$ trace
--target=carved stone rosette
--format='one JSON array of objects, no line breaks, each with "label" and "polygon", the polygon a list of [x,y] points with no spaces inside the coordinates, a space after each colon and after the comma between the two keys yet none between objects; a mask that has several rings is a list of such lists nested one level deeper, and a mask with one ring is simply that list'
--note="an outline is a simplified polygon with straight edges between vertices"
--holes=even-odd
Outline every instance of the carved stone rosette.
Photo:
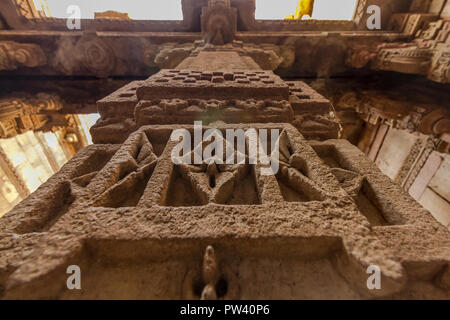
[{"label": "carved stone rosette", "polygon": [[78,39],[74,39],[66,37],[61,39],[53,61],[53,66],[62,72],[67,75],[73,75],[85,72],[100,77],[104,77],[111,74],[115,69],[117,62],[117,58],[113,50],[109,44],[95,34],[86,34]]},{"label": "carved stone rosette", "polygon": [[47,60],[46,56],[44,52],[39,45],[35,44],[24,43],[20,43],[12,41],[0,41],[0,70],[15,70],[21,66],[30,67],[30,68],[42,66],[47,64]]}]

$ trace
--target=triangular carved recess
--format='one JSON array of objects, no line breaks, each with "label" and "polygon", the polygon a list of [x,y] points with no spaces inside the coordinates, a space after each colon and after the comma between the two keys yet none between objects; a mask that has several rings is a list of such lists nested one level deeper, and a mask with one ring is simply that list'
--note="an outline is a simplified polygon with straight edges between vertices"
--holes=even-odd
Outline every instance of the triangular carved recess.
[{"label": "triangular carved recess", "polygon": [[[236,205],[249,204],[258,204],[260,201],[256,189],[256,184],[254,178],[254,166],[250,165],[248,160],[248,156],[242,154],[231,145],[223,138],[223,149],[225,154],[227,147],[235,149],[235,162],[240,157],[245,159],[245,164],[222,164],[218,157],[214,156],[209,159],[204,159],[201,164],[188,164],[182,163],[175,166],[167,203],[170,206],[178,206],[205,205],[210,203]],[[211,143],[208,138],[203,143],[195,148],[186,156],[194,163],[194,153],[200,155],[204,149]],[[174,196],[172,190],[178,186],[191,194],[189,198],[185,196],[176,200],[170,198]],[[177,189],[177,193],[181,192]]]},{"label": "triangular carved recess", "polygon": [[132,155],[135,161],[135,165],[131,171],[125,173],[120,180],[96,198],[94,206],[110,207],[114,208],[125,207],[133,207],[137,205],[154,170],[155,169],[158,158],[155,153],[152,145],[145,134],[142,134],[136,149]]},{"label": "triangular carved recess", "polygon": [[286,130],[283,130],[277,142],[279,149],[279,170],[276,176],[281,191],[285,200],[289,202],[321,201],[325,199],[325,192],[313,181],[308,177],[306,165],[306,160],[298,153],[296,153],[292,150]]},{"label": "triangular carved recess", "polygon": [[372,196],[374,193],[371,186],[363,176],[353,171],[340,168],[332,168],[331,171],[338,180],[341,186],[354,200],[360,211],[369,221],[373,225],[379,226],[388,224],[381,210]]},{"label": "triangular carved recess", "polygon": [[336,149],[333,147],[324,146],[320,148],[315,148],[315,150],[319,156],[328,167],[330,167],[331,171],[347,194],[354,200],[360,211],[373,226],[389,225],[383,210],[374,196],[374,192],[372,187],[364,175],[362,175],[344,165]]}]

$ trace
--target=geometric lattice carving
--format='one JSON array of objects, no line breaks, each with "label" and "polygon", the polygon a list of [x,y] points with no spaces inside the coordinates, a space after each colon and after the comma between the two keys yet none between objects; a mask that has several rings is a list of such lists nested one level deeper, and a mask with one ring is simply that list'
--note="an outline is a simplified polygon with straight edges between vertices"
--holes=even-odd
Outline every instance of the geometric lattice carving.
[{"label": "geometric lattice carving", "polygon": [[[309,143],[291,125],[266,124],[238,125],[218,125],[218,129],[280,129],[280,173],[276,176],[259,175],[260,164],[225,167],[199,165],[187,168],[177,168],[170,156],[177,142],[169,140],[172,131],[181,128],[193,131],[193,126],[146,126],[134,132],[123,145],[97,145],[86,148],[35,193],[0,220],[0,283],[5,298],[202,298],[347,298],[377,297],[394,298],[421,298],[426,286],[426,298],[448,298],[449,247],[450,233],[384,175],[355,147],[343,140]],[[231,180],[235,189],[240,176],[246,174],[253,183],[258,202],[249,202],[241,195],[232,203],[227,203],[233,193],[226,186]],[[83,289],[77,292],[62,290],[66,284],[65,267],[75,263],[88,270],[83,277]],[[368,291],[366,287],[366,267],[377,264],[382,270],[382,290]],[[170,192],[179,186],[173,181],[182,178],[199,201],[184,205],[174,198],[181,192]],[[215,263],[214,279],[203,273],[200,264],[203,258],[210,267]],[[313,282],[287,281],[286,272],[299,281],[299,271]],[[287,194],[283,184],[304,197],[299,199]],[[94,289],[107,283],[114,284],[105,290]],[[123,185],[133,192],[124,197]],[[54,199],[69,199],[60,204]],[[271,278],[276,285],[266,286]]]},{"label": "geometric lattice carving", "polygon": [[254,97],[278,99],[287,99],[289,90],[286,84],[277,76],[271,72],[267,71],[236,71],[232,72],[222,71],[198,71],[170,69],[172,70],[163,70],[146,81],[137,89],[137,95],[140,100],[176,98],[193,98],[208,99],[213,98],[217,99],[226,98],[252,98]]},{"label": "geometric lattice carving", "polygon": [[222,120],[227,123],[292,123],[309,139],[323,140],[338,137],[340,128],[335,118],[331,113],[331,103],[303,82],[297,81],[286,83],[271,71],[208,71],[165,69],[144,81],[134,81],[101,100],[97,104],[102,117],[95,126],[90,129],[95,143],[122,143],[129,134],[141,126],[153,124],[191,124],[195,121],[200,120],[207,124]]}]

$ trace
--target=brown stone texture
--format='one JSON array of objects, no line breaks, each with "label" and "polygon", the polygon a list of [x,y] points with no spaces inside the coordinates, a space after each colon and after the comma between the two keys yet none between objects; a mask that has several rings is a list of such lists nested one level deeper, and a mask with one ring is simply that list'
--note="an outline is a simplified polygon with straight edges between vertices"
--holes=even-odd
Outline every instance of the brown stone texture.
[{"label": "brown stone texture", "polygon": [[[0,4],[1,15],[5,22],[5,30],[0,31],[0,43],[12,41],[22,45],[40,47],[48,63],[37,67],[18,68],[8,73],[18,75],[24,74],[54,76],[143,77],[156,72],[158,65],[162,68],[173,68],[181,61],[188,50],[185,46],[191,46],[194,41],[204,41],[209,44],[229,44],[236,40],[242,41],[253,59],[264,69],[279,70],[279,74],[291,77],[336,76],[346,73],[354,74],[359,72],[343,64],[346,52],[355,45],[371,45],[375,43],[408,41],[408,36],[396,31],[388,31],[387,22],[382,24],[383,32],[371,32],[360,27],[361,16],[356,16],[355,21],[297,20],[255,20],[255,0],[216,1],[198,0],[182,0],[183,19],[179,21],[159,20],[155,21],[119,19],[112,16],[93,19],[81,19],[81,30],[67,30],[67,19],[48,17],[39,17],[39,13],[33,8],[31,0],[22,0],[15,6],[16,0],[7,0]],[[389,20],[393,12],[403,9],[402,0],[382,1],[368,1],[381,5],[383,11],[382,20]],[[169,65],[161,58],[166,55],[168,43],[178,48],[172,51],[170,59],[179,60]],[[365,2],[361,1],[358,12],[365,13]],[[0,75],[6,75],[6,71],[0,71]]]},{"label": "brown stone texture", "polygon": [[14,97],[0,98],[0,138],[5,139],[10,138],[28,131],[42,131],[46,132],[53,131],[60,131],[63,137],[73,137],[70,149],[76,152],[86,145],[84,137],[84,133],[81,133],[77,117],[71,114],[60,113],[63,108],[63,103],[57,95],[48,94],[43,92],[33,95],[22,92],[23,93],[14,93]]},{"label": "brown stone texture", "polygon": [[186,70],[193,70],[197,71],[208,70],[217,70],[240,71],[244,70],[249,71],[255,70],[260,72],[260,68],[253,59],[245,55],[239,54],[239,45],[235,43],[221,47],[219,50],[207,46],[202,48],[201,52],[195,52],[189,57],[180,63],[177,67],[177,69]]},{"label": "brown stone texture", "polygon": [[[183,21],[140,21],[116,18],[108,13],[99,19],[82,20],[83,30],[67,32],[65,19],[40,17],[29,0],[0,3],[0,10],[7,30],[0,30],[0,76],[19,76],[16,81],[1,80],[0,121],[2,138],[12,136],[27,130],[46,130],[61,123],[70,130],[70,110],[92,111],[95,99],[101,117],[91,129],[94,145],[86,147],[35,192],[0,219],[0,299],[446,299],[450,299],[450,234],[445,213],[437,221],[407,193],[426,204],[449,193],[442,188],[448,161],[435,152],[449,147],[449,118],[445,86],[449,81],[448,43],[449,39],[448,1],[361,0],[357,5],[354,21],[256,20],[254,0],[182,0]],[[243,150],[224,141],[223,146],[244,157],[244,163],[232,164],[215,161],[175,163],[172,156],[179,151],[180,141],[171,137],[181,129],[195,136],[195,120],[203,122],[202,134],[211,139],[232,129],[246,131]],[[420,138],[411,139],[410,153],[398,154],[400,166],[384,169],[396,183],[380,171],[393,149],[385,141],[399,139],[394,129],[421,133]],[[267,147],[279,150],[279,160],[271,159],[280,168],[273,175],[263,175],[269,164],[251,162],[250,148],[259,144],[268,130],[267,140],[280,136]],[[416,84],[400,90],[389,82],[387,71],[422,76],[427,85]],[[366,31],[367,6],[378,5],[383,9],[382,30]],[[82,268],[82,290],[67,290],[67,268],[73,264]],[[381,270],[381,290],[370,290],[367,285],[371,265]],[[209,141],[191,141],[187,158],[194,158],[197,150],[211,146]],[[365,74],[381,77],[384,87],[364,88]],[[332,77],[361,75],[359,79],[334,87]],[[57,78],[50,83],[32,76]],[[346,140],[342,136],[359,145],[363,152]]]},{"label": "brown stone texture", "polygon": [[[201,171],[201,165],[187,169],[173,164],[170,155],[175,144],[169,138],[172,130],[182,128],[192,130],[192,126],[146,126],[132,134],[123,145],[97,145],[86,148],[29,198],[0,220],[2,251],[0,259],[0,279],[4,298],[96,298],[143,298],[164,299],[199,298],[203,294],[216,294],[218,298],[262,299],[293,298],[448,298],[449,232],[434,220],[376,168],[361,152],[342,139],[309,144],[291,125],[222,125],[219,129],[235,128],[280,129],[280,172],[274,176],[260,176],[259,167],[245,164],[227,168],[219,166],[219,172]],[[83,290],[75,292],[65,290],[66,269],[69,264],[78,264],[85,271]],[[383,290],[369,291],[366,287],[366,268],[371,264],[377,264],[382,271]],[[217,256],[215,278],[209,278],[201,267],[202,257],[205,250]],[[201,289],[214,283],[216,292]],[[209,175],[215,177],[217,185],[211,188]],[[220,198],[215,197],[216,188],[220,189]],[[226,291],[220,284],[226,282]]]},{"label": "brown stone texture", "polygon": [[19,43],[12,41],[0,41],[0,70],[12,70],[16,69],[20,66],[32,67],[36,67],[44,65],[47,63],[47,59],[43,51],[39,45],[33,44],[25,44]]},{"label": "brown stone texture", "polygon": [[237,29],[237,9],[231,7],[230,0],[208,0],[208,7],[202,8],[201,22],[202,26],[201,25],[203,39],[208,43],[216,45],[223,45],[232,42]]},{"label": "brown stone texture", "polygon": [[236,42],[223,46],[215,46],[199,43],[194,51],[174,69],[164,69],[144,81],[135,81],[125,86],[98,102],[98,108],[102,118],[91,130],[95,143],[122,143],[129,134],[141,126],[153,124],[191,124],[196,120],[201,120],[207,124],[222,120],[227,123],[292,123],[309,139],[325,140],[339,137],[340,128],[333,113],[331,103],[303,82],[285,82],[271,70],[264,70],[253,60],[248,51],[242,50],[242,44]]},{"label": "brown stone texture", "polygon": [[362,123],[373,126],[387,125],[393,128],[428,136],[432,139],[436,139],[439,151],[448,154],[450,140],[448,136],[450,129],[449,123],[450,115],[447,101],[450,97],[450,91],[446,91],[446,85],[431,83],[424,79],[417,78],[413,80],[400,75],[394,77],[384,78],[371,77],[367,78],[348,80],[331,79],[326,81],[313,81],[312,84],[315,89],[328,98],[335,108],[337,117],[343,127],[343,138],[350,140],[353,144],[358,144],[359,137],[362,129]]},{"label": "brown stone texture", "polygon": [[[355,68],[362,68],[369,64],[372,69],[392,71],[408,74],[422,75],[435,82],[446,83],[450,83],[450,57],[450,36],[450,19],[439,16],[444,2],[442,1],[435,1],[429,10],[435,13],[417,13],[395,14],[391,17],[389,28],[393,30],[401,32],[415,38],[410,42],[388,43],[365,45],[355,45],[347,54],[347,64]],[[428,8],[430,1],[424,1]]]},{"label": "brown stone texture", "polygon": [[289,94],[289,88],[280,78],[271,72],[259,71],[241,71],[227,72],[228,70],[220,71],[216,69],[212,71],[178,70],[162,70],[138,87],[136,94],[139,100],[169,98],[180,98],[197,97],[201,99],[207,99],[214,98],[218,99],[229,98],[237,98],[248,99],[254,97],[262,98],[287,99]]}]

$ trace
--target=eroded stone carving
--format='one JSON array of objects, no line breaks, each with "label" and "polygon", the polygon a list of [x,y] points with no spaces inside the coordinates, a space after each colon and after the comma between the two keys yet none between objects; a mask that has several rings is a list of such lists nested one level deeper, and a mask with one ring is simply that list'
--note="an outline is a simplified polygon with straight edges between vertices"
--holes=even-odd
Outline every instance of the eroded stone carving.
[{"label": "eroded stone carving", "polygon": [[[174,199],[181,193],[171,191],[178,172],[171,160],[171,152],[176,143],[168,141],[172,131],[181,128],[192,130],[192,126],[147,126],[132,134],[123,145],[96,145],[88,147],[30,197],[0,220],[0,244],[2,248],[0,259],[0,283],[5,289],[2,298],[111,298],[115,297],[162,298],[242,298],[371,298],[421,298],[426,287],[426,298],[448,299],[448,253],[449,232],[386,177],[358,150],[345,141],[308,142],[290,125],[250,124],[255,129],[279,129],[282,170],[278,176],[251,175],[260,204],[242,204],[243,198],[233,205],[210,202],[180,207]],[[66,284],[65,267],[73,261],[82,261],[82,266],[94,273],[83,275],[84,290],[76,291],[61,290]],[[372,264],[379,266],[382,272],[382,290],[368,290],[366,268]],[[315,281],[306,291],[302,281],[282,281],[291,269],[301,270]],[[109,291],[95,290],[103,280],[96,272],[108,273]],[[305,260],[321,270],[323,281],[308,270]],[[213,166],[198,174],[211,176],[221,171]],[[217,129],[238,128],[246,130],[248,125],[221,125]],[[294,280],[297,273],[289,272],[289,279]],[[99,254],[105,263],[98,265]],[[121,269],[115,267],[120,260]]]},{"label": "eroded stone carving", "polygon": [[12,137],[30,130],[48,130],[54,125],[58,126],[49,114],[62,109],[62,104],[61,100],[58,96],[45,93],[40,93],[34,96],[32,96],[22,93],[16,93],[12,95],[18,98],[4,98],[0,99],[0,125],[1,129],[0,136],[2,138],[7,138]]},{"label": "eroded stone carving", "polygon": [[[234,204],[238,201],[248,204],[257,203],[257,197],[247,197],[245,201],[243,195],[236,192],[236,190],[240,184],[245,184],[245,180],[252,177],[253,173],[253,167],[248,164],[248,159],[245,161],[247,164],[237,164],[233,165],[225,164],[218,164],[212,159],[205,159],[201,165],[186,164],[182,163],[176,167],[182,179],[189,183],[197,198],[200,204],[204,205],[209,203],[228,204]],[[197,150],[200,146],[197,146],[189,156],[193,161],[195,152],[200,155],[203,152]],[[228,150],[227,141],[223,140],[224,145],[223,150]],[[206,137],[205,141],[213,141],[212,137]],[[204,142],[201,146],[206,149],[208,144]],[[250,193],[251,189],[246,192]],[[251,187],[251,184],[246,185]],[[233,148],[233,146],[228,147]]]},{"label": "eroded stone carving", "polygon": [[299,81],[291,81],[287,83],[290,89],[290,96],[289,100],[294,112],[293,124],[307,139],[316,140],[324,140],[336,138],[340,136],[341,128],[332,108],[330,101],[326,99],[310,87],[303,82]]},{"label": "eroded stone carving", "polygon": [[59,43],[58,49],[53,60],[53,65],[59,70],[68,75],[76,74],[83,70],[98,76],[105,76],[110,74],[115,68],[117,59],[114,52],[108,44],[98,36],[88,34],[78,39],[66,38],[62,38]]},{"label": "eroded stone carving", "polygon": [[89,36],[85,36],[80,39],[77,44],[76,49],[76,54],[83,65],[90,71],[96,74],[109,74],[113,70],[115,66],[116,58],[110,47],[104,42],[99,38],[95,36],[91,37]]},{"label": "eroded stone carving", "polygon": [[133,82],[98,102],[98,107],[102,118],[91,130],[95,142],[123,142],[128,135],[142,125],[157,124],[189,124],[200,119],[207,124],[217,121],[225,121],[229,123],[270,122],[280,122],[293,123],[307,138],[322,140],[338,137],[341,129],[335,116],[330,102],[303,82],[293,82],[285,83],[272,72],[259,70],[251,71],[204,71],[171,69],[161,71],[145,81]]},{"label": "eroded stone carving", "polygon": [[237,29],[237,12],[236,8],[232,8],[230,4],[230,0],[208,0],[208,7],[203,8],[201,20],[202,24],[202,35],[205,42],[215,45],[223,45],[232,42]]},{"label": "eroded stone carving", "polygon": [[149,55],[150,59],[154,58],[154,62],[160,69],[172,69],[181,63],[184,59],[188,57],[194,49],[194,45],[192,43],[182,44],[177,44],[165,44],[156,55],[157,56]]},{"label": "eroded stone carving", "polygon": [[236,99],[232,100],[200,99],[160,99],[156,100],[142,100],[136,105],[135,112],[135,117],[138,125],[149,124],[172,123],[182,123],[187,124],[192,123],[198,119],[203,119],[204,122],[209,123],[221,120],[232,123],[252,121],[291,122],[293,117],[292,109],[287,100],[260,100],[250,99],[244,100]]},{"label": "eroded stone carving", "polygon": [[35,8],[33,1],[29,0],[15,0],[14,2],[17,7],[18,10],[23,17],[30,19],[34,18],[38,18],[40,17],[38,13]]},{"label": "eroded stone carving", "polygon": [[205,254],[203,259],[202,272],[203,280],[206,284],[206,285],[202,292],[201,300],[217,300],[217,293],[215,288],[219,279],[220,273],[219,275],[218,264],[214,249],[212,246],[208,246],[205,251]]},{"label": "eroded stone carving", "polygon": [[362,68],[366,66],[371,61],[376,57],[377,45],[357,45],[350,49],[347,55],[346,62],[347,65],[353,68]]},{"label": "eroded stone carving", "polygon": [[[437,82],[446,83],[450,82],[449,63],[449,54],[450,47],[448,43],[450,31],[450,21],[445,19],[435,20],[439,17],[432,15],[414,14],[409,16],[407,22],[399,22],[399,16],[394,16],[391,22],[392,28],[396,28],[400,31],[417,36],[412,42],[406,43],[390,43],[367,45],[358,45],[349,50],[346,62],[348,66],[355,68],[361,68],[370,64],[371,68],[377,70],[381,70],[394,71],[403,73],[423,75],[429,79]],[[419,28],[423,25],[426,25],[421,29]]]},{"label": "eroded stone carving", "polygon": [[336,104],[341,107],[354,109],[365,121],[375,125],[382,123],[387,123],[393,127],[406,130],[420,132],[427,135],[432,135],[438,137],[449,132],[450,128],[448,124],[450,117],[449,111],[444,108],[436,106],[422,104],[411,107],[409,103],[405,101],[395,100],[387,97],[380,92],[366,92],[349,92],[343,95]]},{"label": "eroded stone carving", "polygon": [[430,79],[437,82],[446,83],[450,82],[450,45],[447,45],[445,49],[437,55],[434,65],[430,73]]},{"label": "eroded stone carving", "polygon": [[271,44],[244,44],[240,41],[236,41],[223,45],[212,45],[204,41],[198,41],[194,43],[168,43],[161,46],[148,46],[144,51],[144,58],[148,66],[157,66],[162,69],[172,69],[178,66],[182,61],[190,56],[194,57],[198,56],[199,52],[206,51],[228,51],[230,50],[238,52],[241,56],[250,56],[259,66],[262,70],[274,70],[278,68],[288,68],[292,66],[295,60],[294,46],[285,45],[279,46]]},{"label": "eroded stone carving", "polygon": [[373,68],[381,70],[394,71],[413,74],[426,75],[430,67],[430,60],[432,56],[431,52],[425,49],[418,48],[415,46],[405,46],[401,44],[396,48],[391,45],[386,48],[383,45],[378,48],[378,53],[374,62]]},{"label": "eroded stone carving", "polygon": [[0,70],[14,70],[22,66],[28,67],[32,68],[42,66],[47,64],[47,60],[46,56],[44,52],[40,46],[36,44],[22,43],[11,41],[0,41]]},{"label": "eroded stone carving", "polygon": [[173,70],[163,70],[151,77],[138,88],[136,92],[138,99],[142,100],[157,99],[179,98],[222,99],[239,98],[248,99],[256,97],[261,98],[276,98],[274,99],[288,98],[289,89],[287,85],[277,76],[273,72],[263,71],[229,71],[225,70],[221,71],[207,71],[185,70],[171,69]]},{"label": "eroded stone carving", "polygon": [[[0,298],[85,298],[193,299],[210,298],[225,299],[414,298],[449,299],[450,233],[388,178],[355,147],[342,140],[310,141],[302,133],[313,139],[324,139],[327,133],[339,131],[331,103],[303,82],[284,82],[271,71],[263,71],[245,51],[243,44],[234,42],[218,46],[202,43],[179,65],[172,69],[164,69],[147,80],[133,82],[98,102],[101,118],[91,131],[95,141],[105,143],[87,147],[36,192],[0,220]],[[204,133],[213,128],[222,133],[229,129],[246,131],[252,129],[261,136],[245,137],[245,163],[224,165],[206,160],[200,164],[174,163],[172,154],[180,142],[170,139],[175,130],[192,133],[195,127],[182,121],[205,120]],[[274,147],[279,147],[279,171],[267,177],[260,172],[267,164],[249,162],[248,145],[262,138],[261,130],[280,132]],[[66,266],[74,263],[88,271],[83,276],[83,290],[66,291]],[[382,290],[367,289],[367,268],[371,265],[379,266],[382,277]],[[210,8],[230,9],[229,1],[209,1]],[[222,25],[217,24],[219,32],[211,32],[213,42],[223,39]],[[207,140],[189,145],[192,151],[209,145]],[[285,120],[295,125],[272,122]]]},{"label": "eroded stone carving", "polygon": [[272,45],[266,44],[268,45],[258,45],[260,46],[252,45],[245,45],[244,48],[247,52],[250,57],[264,70],[273,70],[277,69],[284,60],[281,56],[280,48],[276,45]]}]

